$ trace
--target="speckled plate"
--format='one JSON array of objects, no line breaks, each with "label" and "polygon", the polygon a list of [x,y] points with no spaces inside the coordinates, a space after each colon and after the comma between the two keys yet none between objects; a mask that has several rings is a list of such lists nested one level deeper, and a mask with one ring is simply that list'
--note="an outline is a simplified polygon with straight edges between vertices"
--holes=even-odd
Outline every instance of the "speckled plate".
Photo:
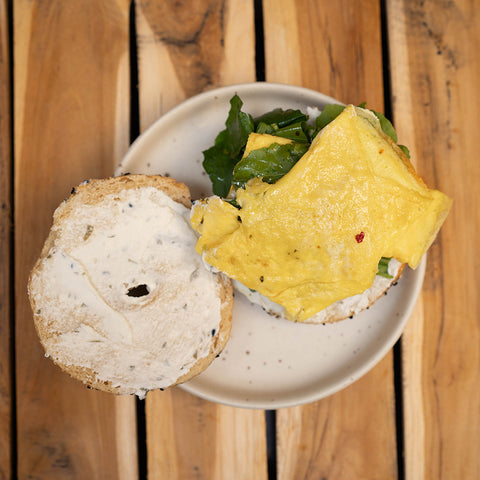
[{"label": "speckled plate", "polygon": [[[299,324],[271,317],[237,292],[235,299],[231,338],[225,349],[206,371],[180,387],[191,393],[212,401],[239,407],[273,409],[301,404],[317,400],[346,387],[370,370],[393,346],[400,336],[411,313],[421,289],[425,268],[425,258],[414,272],[407,268],[398,283],[369,309],[354,317],[334,324],[320,325]],[[267,83],[253,83],[226,87],[206,92],[187,100],[164,115],[136,140],[116,170],[116,174],[137,173],[168,175],[188,185],[194,199],[212,194],[210,182],[202,167],[202,151],[211,146],[218,132],[223,129],[228,112],[230,98],[237,92],[244,102],[243,110],[255,116],[277,107],[306,110],[307,106],[323,107],[326,103],[339,102],[318,92],[298,87]]]}]

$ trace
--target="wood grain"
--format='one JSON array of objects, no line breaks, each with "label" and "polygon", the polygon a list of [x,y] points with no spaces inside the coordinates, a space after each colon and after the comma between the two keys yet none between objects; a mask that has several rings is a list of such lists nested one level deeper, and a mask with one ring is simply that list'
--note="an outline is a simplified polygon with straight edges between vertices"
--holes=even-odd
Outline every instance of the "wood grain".
[{"label": "wood grain", "polygon": [[148,394],[146,407],[147,421],[148,471],[149,478],[160,479],[226,479],[231,478],[247,480],[252,478],[267,479],[265,426],[263,411],[248,410],[222,406],[203,400],[188,394],[179,389],[170,392],[152,392]]},{"label": "wood grain", "polygon": [[133,398],[117,398],[107,394],[91,391],[59,370],[50,360],[45,358],[35,332],[26,290],[27,278],[49,229],[54,208],[69,194],[71,188],[87,178],[112,175],[114,165],[129,146],[129,74],[128,1],[49,2],[20,0],[14,4],[15,66],[15,191],[16,349],[18,440],[18,478],[54,479],[77,478],[115,478],[136,479],[138,470],[136,443],[135,404]]},{"label": "wood grain", "polygon": [[137,26],[137,39],[139,63],[139,99],[141,108],[140,125],[141,132],[164,113],[183,100],[203,91],[223,85],[255,81],[253,4],[251,0],[230,1],[206,0],[187,4],[173,1],[153,2],[140,0],[136,2]]},{"label": "wood grain", "polygon": [[12,400],[11,376],[12,368],[11,362],[12,352],[11,311],[13,307],[11,303],[11,267],[12,263],[11,254],[12,213],[11,196],[11,119],[10,56],[9,52],[10,38],[8,24],[7,2],[0,0],[0,267],[0,427],[0,479],[6,479],[11,477],[12,453]]},{"label": "wood grain", "polygon": [[267,81],[275,81],[308,87],[326,94],[335,95],[346,102],[358,104],[367,100],[369,108],[383,110],[383,94],[380,7],[380,2],[372,0],[360,3],[345,1],[335,2],[308,0],[297,2],[286,0],[277,1],[265,0],[263,4],[265,43],[265,57]]},{"label": "wood grain", "polygon": [[[253,1],[208,1],[184,3],[171,1],[159,2],[138,1],[136,7],[139,67],[140,124],[142,131],[162,114],[187,97],[218,86],[255,80],[253,21]],[[264,413],[260,411],[236,409],[218,405],[199,399],[177,388],[166,392],[150,392],[146,399],[148,473],[149,479],[199,479],[218,480],[230,478],[241,479],[265,479],[267,475]]]},{"label": "wood grain", "polygon": [[454,200],[453,208],[438,238],[430,250],[420,315],[424,320],[419,324],[411,322],[403,339],[405,398],[406,479],[441,479],[480,478],[480,458],[477,453],[480,442],[480,390],[479,347],[480,337],[478,287],[480,279],[478,253],[478,238],[480,227],[478,186],[480,182],[480,166],[478,159],[480,139],[476,129],[480,119],[479,108],[480,60],[478,54],[480,46],[480,3],[464,1],[440,2],[431,1],[418,2],[394,0],[388,2],[388,28],[394,101],[394,118],[401,141],[411,146],[414,162],[427,183],[449,194]]},{"label": "wood grain", "polygon": [[[346,1],[332,2],[324,1],[264,0],[266,75],[267,81],[283,82],[309,87],[348,103],[356,104],[366,101],[369,107],[383,111],[383,91],[380,6],[379,1],[353,2]],[[278,478],[284,480],[295,478],[310,479],[328,478],[329,480],[346,478],[371,479],[397,478],[397,465],[392,357],[391,353],[368,374],[345,390],[318,402],[305,406],[279,410],[277,414],[278,458]]]}]

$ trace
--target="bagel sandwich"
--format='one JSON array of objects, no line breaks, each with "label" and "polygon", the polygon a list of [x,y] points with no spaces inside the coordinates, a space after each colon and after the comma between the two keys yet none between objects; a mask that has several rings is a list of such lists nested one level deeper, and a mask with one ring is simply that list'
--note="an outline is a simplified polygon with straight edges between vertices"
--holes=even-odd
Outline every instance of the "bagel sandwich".
[{"label": "bagel sandwich", "polygon": [[244,153],[233,169],[230,193],[227,197],[218,194],[196,202],[192,209],[191,224],[200,235],[196,249],[210,266],[233,279],[238,289],[269,311],[293,321],[319,323],[341,320],[368,307],[397,280],[406,263],[414,270],[435,238],[451,207],[452,200],[438,190],[430,189],[416,173],[405,150],[384,132],[379,116],[364,108],[348,105],[316,133],[310,144],[295,141],[293,136],[277,136],[280,130],[261,127],[261,121],[251,122],[258,129],[248,132]]}]

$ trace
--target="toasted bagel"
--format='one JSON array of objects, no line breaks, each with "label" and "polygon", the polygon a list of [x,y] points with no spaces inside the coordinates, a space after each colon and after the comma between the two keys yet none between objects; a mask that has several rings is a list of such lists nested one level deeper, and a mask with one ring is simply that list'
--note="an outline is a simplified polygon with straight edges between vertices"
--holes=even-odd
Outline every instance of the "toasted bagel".
[{"label": "toasted bagel", "polygon": [[213,273],[204,267],[201,257],[195,252],[196,236],[189,224],[190,193],[186,186],[169,178],[158,176],[131,175],[85,182],[72,190],[72,194],[55,211],[51,230],[39,258],[30,275],[28,287],[36,330],[47,355],[61,368],[90,387],[118,394],[136,394],[142,398],[149,390],[169,387],[186,381],[202,372],[223,349],[230,335],[233,300],[231,281],[221,274]]}]

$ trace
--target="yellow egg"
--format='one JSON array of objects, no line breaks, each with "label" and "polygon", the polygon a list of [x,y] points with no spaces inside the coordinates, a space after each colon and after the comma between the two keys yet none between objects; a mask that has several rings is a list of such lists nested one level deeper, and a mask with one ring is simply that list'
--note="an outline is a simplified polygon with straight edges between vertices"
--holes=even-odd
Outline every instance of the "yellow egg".
[{"label": "yellow egg", "polygon": [[268,147],[274,143],[281,145],[293,143],[293,141],[287,138],[279,137],[267,134],[250,133],[248,139],[243,156],[243,158],[248,156],[250,152],[263,148]]},{"label": "yellow egg", "polygon": [[[437,190],[429,189],[416,174],[407,157],[382,131],[377,118],[369,111],[350,105],[317,136],[308,151],[287,174],[274,184],[268,184],[259,179],[250,180],[245,189],[237,190],[238,209],[218,197],[212,197],[193,206],[192,225],[200,234],[196,250],[214,267],[283,306],[292,320],[303,321],[338,300],[363,292],[373,284],[380,257],[392,257],[415,268],[435,237],[451,206],[451,199]],[[253,134],[253,149],[286,140],[276,137]]]}]

